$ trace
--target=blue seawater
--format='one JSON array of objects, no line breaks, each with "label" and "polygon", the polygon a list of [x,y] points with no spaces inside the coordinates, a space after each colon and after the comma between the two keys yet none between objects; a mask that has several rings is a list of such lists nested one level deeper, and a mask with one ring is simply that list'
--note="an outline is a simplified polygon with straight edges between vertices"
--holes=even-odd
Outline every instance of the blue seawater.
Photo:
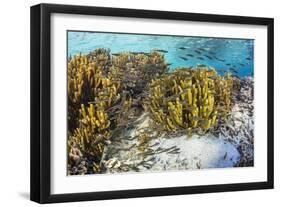
[{"label": "blue seawater", "polygon": [[136,34],[111,33],[95,32],[68,31],[68,56],[72,56],[80,53],[86,54],[98,48],[106,48],[111,50],[111,53],[116,53],[129,51],[132,52],[149,52],[155,49],[168,51],[164,54],[168,63],[171,63],[170,70],[171,71],[178,67],[184,67],[195,66],[198,64],[215,67],[222,75],[225,71],[229,71],[241,77],[248,76],[253,76],[254,72],[254,39],[239,39],[221,38],[199,37],[179,36]]}]

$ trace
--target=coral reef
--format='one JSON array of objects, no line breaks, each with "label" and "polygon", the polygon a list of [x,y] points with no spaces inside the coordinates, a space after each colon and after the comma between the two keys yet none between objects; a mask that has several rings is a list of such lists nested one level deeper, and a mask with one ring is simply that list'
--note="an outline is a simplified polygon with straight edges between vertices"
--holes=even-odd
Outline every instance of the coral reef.
[{"label": "coral reef", "polygon": [[[173,169],[174,165],[167,165],[167,163],[177,162],[178,169],[193,169],[211,167],[216,165],[225,166],[248,166],[253,165],[253,112],[247,108],[253,106],[252,93],[253,86],[251,80],[240,80],[227,71],[222,77],[215,68],[199,65],[195,68],[179,68],[169,73],[169,66],[166,62],[163,53],[154,50],[149,53],[137,52],[126,52],[111,54],[109,50],[101,48],[85,55],[79,54],[68,59],[68,175],[74,175],[133,171]],[[188,163],[184,157],[186,155],[192,157],[194,153],[186,154],[186,148],[193,145],[204,146],[208,143],[214,147],[208,150],[217,149],[221,146],[227,146],[226,151],[222,151],[212,157],[218,161],[208,161],[207,156],[201,155],[202,161],[194,160]],[[239,130],[246,121],[248,125]],[[203,140],[196,141],[201,135]],[[223,140],[228,140],[226,145]],[[190,138],[188,143],[186,137]]]},{"label": "coral reef", "polygon": [[150,84],[150,92],[148,100],[145,105],[145,108],[151,113],[154,120],[161,125],[168,131],[172,131],[180,129],[186,129],[188,134],[190,134],[195,130],[198,132],[204,132],[217,126],[218,121],[224,121],[233,104],[233,95],[239,88],[239,82],[228,73],[223,77],[217,74],[216,70],[212,67],[210,71],[205,67],[200,68],[199,64],[196,69],[192,68],[180,68],[171,74],[152,80]]},{"label": "coral reef", "polygon": [[69,160],[70,165],[69,169],[73,169],[73,165],[77,165],[77,162],[71,162],[75,156],[71,153],[74,147],[81,151],[83,157],[87,157],[91,160],[91,164],[87,166],[94,173],[100,173],[103,168],[100,162],[103,154],[104,146],[110,142],[111,131],[114,127],[128,124],[128,112],[133,104],[140,105],[139,101],[132,101],[143,91],[150,79],[166,72],[167,70],[167,65],[162,54],[155,51],[145,54],[121,53],[117,55],[110,55],[110,51],[105,49],[98,49],[86,55],[80,54],[69,58],[68,63],[68,146]]}]

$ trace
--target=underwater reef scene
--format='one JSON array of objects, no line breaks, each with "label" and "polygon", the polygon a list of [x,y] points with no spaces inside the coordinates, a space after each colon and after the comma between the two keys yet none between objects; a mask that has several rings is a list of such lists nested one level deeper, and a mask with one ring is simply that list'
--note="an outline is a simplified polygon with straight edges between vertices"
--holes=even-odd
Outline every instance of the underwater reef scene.
[{"label": "underwater reef scene", "polygon": [[142,172],[155,172],[217,168],[250,167],[254,166],[254,72],[253,60],[254,40],[218,38],[131,34],[68,31],[67,94],[68,100],[67,117],[68,122],[67,143],[67,175],[75,175]]}]

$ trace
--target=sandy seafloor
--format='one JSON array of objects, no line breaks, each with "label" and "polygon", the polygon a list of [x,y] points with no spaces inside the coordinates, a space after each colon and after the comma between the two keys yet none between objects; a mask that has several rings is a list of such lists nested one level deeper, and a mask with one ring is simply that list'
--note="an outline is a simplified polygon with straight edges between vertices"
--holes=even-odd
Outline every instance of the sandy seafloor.
[{"label": "sandy seafloor", "polygon": [[[220,125],[215,131],[207,133],[203,135],[196,134],[188,135],[186,133],[166,134],[158,135],[157,130],[151,129],[152,121],[148,114],[144,112],[134,123],[134,127],[123,131],[120,135],[113,138],[110,144],[106,147],[102,161],[106,167],[106,173],[140,172],[174,170],[172,171],[183,170],[215,168],[238,167],[250,167],[254,165],[254,130],[253,83],[253,78],[247,77],[241,81],[241,90],[239,94],[235,99],[235,103],[226,122]],[[147,132],[149,136],[146,142],[138,138],[143,132]]]}]

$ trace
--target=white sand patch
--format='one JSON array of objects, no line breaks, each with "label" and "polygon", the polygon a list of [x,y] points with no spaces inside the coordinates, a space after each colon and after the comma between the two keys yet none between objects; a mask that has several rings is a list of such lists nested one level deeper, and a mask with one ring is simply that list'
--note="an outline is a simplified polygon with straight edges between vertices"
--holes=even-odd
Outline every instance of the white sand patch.
[{"label": "white sand patch", "polygon": [[210,134],[199,137],[197,134],[189,138],[187,136],[183,136],[170,138],[162,138],[152,141],[160,144],[156,147],[166,148],[170,148],[176,145],[178,149],[179,154],[165,153],[156,154],[156,164],[150,170],[159,170],[163,168],[167,170],[184,169],[194,169],[211,168],[232,167],[239,161],[240,155],[236,148],[230,143],[217,138]]},{"label": "white sand patch", "polygon": [[127,131],[126,136],[133,138],[128,140],[120,138],[118,145],[112,145],[114,153],[109,155],[110,160],[103,160],[108,168],[109,172],[114,173],[120,172],[143,171],[186,170],[198,169],[217,168],[233,167],[240,161],[240,154],[234,145],[226,140],[215,136],[211,134],[200,135],[194,135],[190,137],[183,135],[176,137],[160,136],[155,138],[155,133],[151,131],[152,138],[147,143],[146,151],[142,151],[140,148],[141,144],[137,137],[142,133],[149,129],[152,120],[145,113],[136,120],[136,123],[134,129]]}]

